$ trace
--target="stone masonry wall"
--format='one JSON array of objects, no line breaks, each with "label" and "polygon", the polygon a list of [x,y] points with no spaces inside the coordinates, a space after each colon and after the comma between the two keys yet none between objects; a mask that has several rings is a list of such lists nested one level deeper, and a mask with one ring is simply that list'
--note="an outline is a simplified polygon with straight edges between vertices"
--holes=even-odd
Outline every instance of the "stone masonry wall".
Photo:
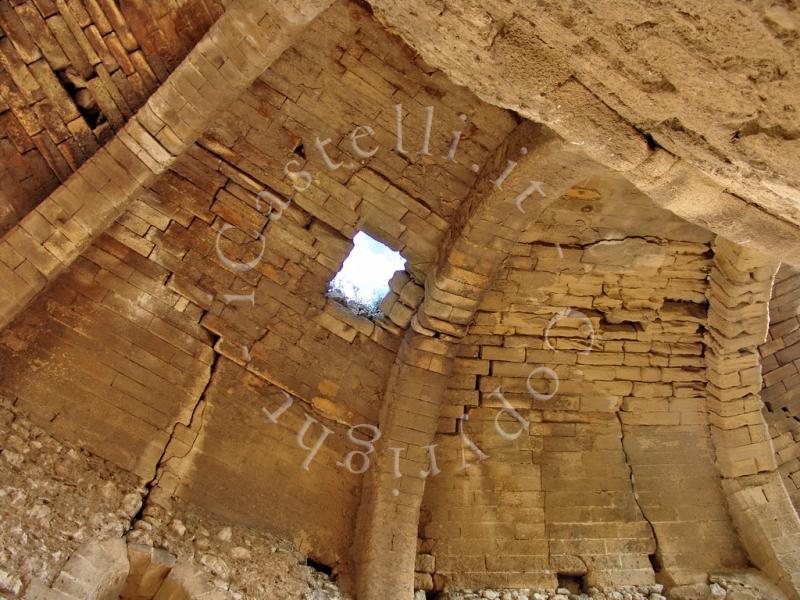
[{"label": "stone masonry wall", "polygon": [[800,577],[800,521],[777,469],[776,457],[763,414],[764,405],[760,396],[762,381],[759,347],[766,341],[769,324],[769,300],[778,265],[774,258],[748,249],[718,237],[714,243],[714,262],[710,277],[708,331],[706,336],[707,387],[711,426],[717,461],[730,511],[742,544],[753,564],[759,568],[791,598],[798,598]]},{"label": "stone masonry wall", "polygon": [[[456,85],[388,33],[360,3],[341,0],[300,32],[322,1],[300,16],[288,1],[266,6],[239,0],[147,103],[112,140],[0,243],[0,318],[7,320],[56,279],[0,337],[0,384],[36,425],[140,478],[145,504],[135,524],[137,540],[182,546],[184,520],[169,512],[188,501],[214,523],[275,532],[352,585],[354,538],[363,480],[344,460],[364,436],[348,437],[352,425],[377,425],[386,414],[413,405],[439,415],[435,466],[424,490],[416,584],[422,590],[471,587],[555,587],[561,580],[596,585],[698,584],[713,570],[761,565],[788,590],[795,572],[794,530],[773,534],[771,516],[790,522],[760,415],[753,350],[765,319],[769,269],[712,242],[712,235],[658,208],[630,185],[605,175],[585,181],[546,209],[516,243],[463,340],[439,335],[412,321],[434,266],[466,198],[520,119]],[[407,267],[394,276],[379,319],[356,316],[325,294],[361,230],[403,253]],[[176,57],[190,48],[167,30],[202,5],[200,21],[214,19],[216,2],[129,5],[125,17],[140,50],[160,80],[175,64],[156,58],[161,43]],[[233,585],[224,558],[204,551],[206,525],[196,524],[187,551],[220,580],[219,590],[251,593],[250,582]],[[390,433],[415,450],[402,469],[416,469],[438,420],[412,412],[415,422]],[[396,496],[397,525],[412,541],[417,499],[423,495],[422,479],[406,477]],[[393,561],[393,530],[368,531],[378,542],[366,567]],[[729,336],[747,347],[741,377],[736,352],[717,352],[718,341]],[[746,300],[712,305],[729,285]],[[476,464],[461,472],[463,432],[474,442],[465,459]],[[0,36],[0,56],[26,39]],[[58,0],[53,6],[61,15],[85,4]],[[17,118],[23,104],[0,108],[0,119]],[[767,376],[768,385],[788,372],[789,360]],[[12,12],[50,5],[38,0],[34,6],[15,0]],[[13,466],[16,438],[1,456]],[[497,434],[519,430],[521,418],[529,423],[513,440]],[[394,475],[385,467],[379,475],[388,490]],[[403,125],[404,143],[396,139],[397,118]],[[353,139],[369,130],[357,152]],[[458,160],[447,158],[456,141]],[[259,5],[261,18],[246,18]]]},{"label": "stone masonry wall", "polygon": [[[18,321],[2,333],[2,381],[41,424],[146,479],[160,500],[176,494],[236,522],[276,530],[325,563],[337,567],[347,561],[360,480],[335,464],[353,447],[345,435],[350,425],[376,423],[384,386],[404,329],[421,298],[421,282],[433,261],[447,222],[477,177],[464,163],[481,165],[515,124],[509,113],[486,105],[423,64],[358,5],[342,1],[325,14],[242,97],[222,110],[205,135],[133,201],[125,212]],[[361,229],[403,252],[409,267],[394,278],[385,317],[375,322],[352,314],[325,296],[328,285],[352,247],[351,238]],[[300,469],[306,453],[295,441],[306,411],[335,431],[308,474]],[[431,158],[393,153],[395,105],[403,103],[407,148],[422,145],[427,105],[436,109],[430,142]],[[379,152],[367,161],[353,154],[350,132],[359,125],[373,127]],[[283,171],[288,159],[312,173],[312,187],[300,193]],[[284,390],[297,401],[277,426],[267,422],[260,408],[277,409]],[[263,260],[249,272],[235,272],[220,259],[247,262],[260,253],[258,234],[264,235]],[[343,167],[330,171],[314,145],[317,136],[337,138],[326,150]],[[265,189],[289,203],[278,219],[269,219]],[[457,163],[445,160],[453,130],[463,130]],[[253,301],[226,301],[225,295],[253,293]],[[231,503],[229,489],[242,489],[242,502]],[[319,424],[307,435],[310,444],[321,430]],[[349,86],[333,85],[336,77],[348,79]],[[259,476],[247,475],[256,464]]]},{"label": "stone masonry wall", "polygon": [[71,554],[82,544],[94,539],[105,539],[124,535],[141,506],[143,491],[138,477],[70,444],[65,444],[32,423],[19,406],[2,395],[0,402],[0,593],[20,598],[25,587],[34,579],[48,583],[57,575]]},{"label": "stone masonry wall", "polygon": [[163,285],[167,272],[109,235],[104,235],[11,327],[0,333],[0,373],[6,393],[17,397],[19,405],[31,414],[32,419],[63,439],[70,440],[145,479],[151,479],[164,448],[178,421],[188,425],[195,407],[209,379],[213,360],[212,337],[197,324],[198,313]]},{"label": "stone masonry wall", "polygon": [[[150,503],[141,510],[145,490],[141,479],[86,451],[62,442],[31,423],[20,406],[0,396],[0,595],[4,598],[53,598],[90,600],[76,585],[99,569],[101,575],[111,576],[111,552],[96,553],[90,550],[99,543],[108,548],[126,544],[130,572],[121,595],[124,600],[148,599],[166,577],[181,581],[185,591],[194,584],[188,578],[178,579],[179,572],[190,573],[206,585],[206,593],[225,594],[228,599],[287,600],[343,597],[325,575],[306,565],[306,558],[291,542],[256,530],[232,525],[196,507],[178,503],[163,506]],[[53,597],[44,589],[52,585],[61,592]],[[74,560],[80,554],[85,560]]]},{"label": "stone masonry wall", "polygon": [[[738,544],[726,509],[710,440],[705,394],[704,350],[705,298],[710,262],[709,235],[670,216],[616,184],[597,181],[574,190],[547,210],[537,231],[543,242],[522,245],[508,263],[461,346],[440,424],[437,453],[442,473],[428,481],[420,526],[422,556],[432,555],[433,577],[419,573],[420,588],[553,587],[558,576],[583,577],[587,585],[647,583],[656,575],[667,584],[703,582],[709,570],[747,566],[747,560]],[[504,407],[503,398],[531,424],[514,442],[499,436],[494,421]],[[488,457],[480,463],[478,450],[467,448],[466,461],[476,463],[463,470],[459,426]],[[500,428],[515,434],[521,425],[507,410],[500,415]],[[555,385],[541,367],[553,369],[559,380],[557,394],[547,400]],[[582,311],[565,317],[554,318],[565,310]]]},{"label": "stone masonry wall", "polygon": [[[426,0],[370,0],[378,18],[404,38],[428,62],[495,105],[507,107],[536,122],[543,123],[599,163],[627,178],[662,206],[733,241],[794,264],[798,264],[800,208],[794,195],[799,182],[796,160],[799,141],[790,133],[798,128],[798,114],[789,99],[798,85],[796,37],[800,18],[794,5],[758,1],[744,6],[735,0],[724,0],[710,4],[677,0],[644,5],[637,0],[618,0],[601,4],[588,0],[565,3],[465,0],[453,11]],[[732,57],[729,49],[741,46],[745,39],[749,52]]]},{"label": "stone masonry wall", "polygon": [[769,427],[779,469],[786,487],[795,506],[800,506],[800,411],[800,310],[800,273],[784,265],[778,272],[770,301],[770,326],[767,341],[760,349],[764,382],[761,396],[764,402],[764,416]]},{"label": "stone masonry wall", "polygon": [[[350,546],[353,542],[353,528],[360,495],[361,476],[344,469],[341,463],[355,446],[347,439],[348,426],[327,419],[305,402],[297,401],[272,423],[263,410],[278,414],[286,398],[281,390],[225,358],[220,358],[204,400],[198,408],[198,423],[187,435],[175,439],[165,454],[153,498],[156,503],[169,506],[169,498],[175,497],[207,511],[223,521],[273,533],[292,542],[307,555],[339,572],[349,573]],[[325,441],[316,452],[310,450],[320,438]]]},{"label": "stone masonry wall", "polygon": [[0,4],[0,160],[4,166],[0,179],[0,234],[16,223],[105,143],[143,103],[194,45],[221,13],[221,4],[215,0],[191,0],[178,7],[175,3],[123,2],[121,6],[113,0],[17,0]]}]

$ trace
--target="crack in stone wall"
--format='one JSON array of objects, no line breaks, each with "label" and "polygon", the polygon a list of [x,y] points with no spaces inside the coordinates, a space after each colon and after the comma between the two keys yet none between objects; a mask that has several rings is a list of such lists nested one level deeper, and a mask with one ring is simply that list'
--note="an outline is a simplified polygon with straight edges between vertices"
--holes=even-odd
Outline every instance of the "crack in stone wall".
[{"label": "crack in stone wall", "polygon": [[[668,555],[659,538],[664,525],[638,496],[650,464],[637,462],[635,444],[663,426],[702,429],[706,411],[696,394],[704,365],[694,350],[705,331],[702,304],[707,235],[662,214],[643,213],[641,197],[623,188],[639,211],[617,210],[613,227],[597,213],[596,226],[564,238],[555,212],[543,211],[537,223],[523,224],[515,210],[481,212],[474,239],[502,244],[501,261],[464,263],[428,285],[430,300],[418,314],[420,284],[464,230],[451,224],[474,217],[483,197],[459,206],[479,181],[464,164],[439,166],[389,151],[393,102],[408,103],[408,134],[420,134],[418,118],[429,101],[443,115],[441,143],[464,110],[474,120],[462,150],[469,161],[483,166],[519,117],[487,106],[424,64],[379,28],[358,5],[341,2],[319,19],[249,90],[221,112],[200,144],[178,149],[152,107],[133,128],[137,141],[124,145],[162,176],[131,202],[129,209],[40,302],[2,337],[11,359],[2,370],[10,374],[18,351],[37,369],[30,388],[16,380],[25,403],[41,412],[36,418],[75,437],[91,433],[90,445],[148,478],[147,509],[178,491],[236,513],[208,483],[218,477],[242,477],[231,466],[242,457],[225,442],[242,433],[244,449],[291,446],[305,409],[340,432],[353,422],[379,422],[378,405],[386,393],[384,416],[411,406],[394,424],[391,435],[409,446],[400,503],[383,502],[390,526],[367,530],[369,541],[379,540],[365,565],[382,564],[406,592],[411,572],[411,527],[419,519],[412,509],[427,487],[416,475],[437,424],[452,445],[456,420],[469,414],[490,429],[493,405],[486,399],[495,385],[509,386],[509,397],[519,403],[529,360],[538,365],[546,349],[528,345],[541,337],[548,318],[539,297],[544,288],[555,308],[582,307],[605,334],[603,355],[557,365],[567,393],[553,411],[545,411],[518,448],[492,450],[501,458],[497,472],[482,464],[479,494],[544,512],[525,515],[511,528],[499,519],[485,522],[459,505],[460,514],[507,543],[500,562],[493,547],[472,563],[488,578],[506,568],[523,570],[532,547],[546,537],[546,555],[533,554],[538,576],[549,581],[560,573],[581,573],[593,581],[648,580],[654,568],[643,560],[653,540]],[[321,455],[314,485],[286,466],[296,455],[282,447],[280,477],[337,507],[308,526],[291,499],[276,497],[270,522],[259,521],[258,498],[269,486],[262,481],[241,481],[242,511],[228,518],[285,528],[329,563],[345,570],[350,521],[359,499],[369,513],[366,493],[358,496],[360,478],[330,476],[347,445],[336,441]],[[325,286],[347,252],[350,237],[360,227],[405,251],[411,281],[393,280],[385,322],[358,319],[324,297]],[[320,109],[342,128],[352,116],[381,123],[380,142],[388,152],[354,172],[327,172],[317,159],[304,164],[316,174],[309,194],[296,194],[280,176],[283,151],[318,133]],[[26,235],[0,245],[0,259],[21,278],[54,273],[49,253],[68,264],[73,249],[60,246],[63,214],[47,205],[25,224]],[[128,441],[110,443],[57,402],[38,402],[62,381],[69,397],[123,388],[138,401],[122,403],[100,422],[123,418],[139,428],[133,447],[144,441],[149,456],[132,466]],[[270,234],[270,258],[260,271],[235,276],[222,269],[213,249],[215,236],[224,222]],[[641,176],[658,191],[666,172],[681,176],[673,154],[652,146],[643,152],[641,130],[629,140],[611,134],[606,159],[626,168],[647,161]],[[577,77],[553,74],[554,88],[566,107],[581,106],[613,133],[621,117]],[[116,333],[135,322],[148,334],[114,347],[116,353],[137,353],[138,361],[92,364],[99,331],[79,315],[82,306]],[[260,446],[252,407],[280,398],[283,389],[304,400]],[[382,387],[405,330],[417,340],[401,368],[423,371],[423,387],[391,392]],[[440,563],[424,584],[440,585],[447,574],[471,575],[471,555],[433,551],[433,540],[447,547],[447,532],[423,540]],[[166,385],[154,407],[136,383],[151,379],[149,372],[173,375],[180,386],[192,388],[187,401],[174,406]],[[271,223],[252,206],[253,195],[268,185],[294,203],[282,223]],[[545,471],[524,481],[525,489],[492,489],[510,465],[536,466],[536,452],[545,457]],[[588,496],[618,493],[616,505],[558,506],[558,499],[573,499],[561,480],[588,486]],[[640,262],[644,250],[669,246],[665,283]],[[595,183],[585,180],[566,197],[587,214],[596,211]],[[239,286],[255,290],[264,301],[252,310],[219,299]],[[780,489],[751,478],[737,500],[770,500]],[[740,428],[717,427],[720,447],[738,447]],[[238,412],[229,418],[213,412],[212,388]],[[94,370],[91,386],[63,377],[72,368]],[[490,33],[489,46],[500,51],[516,30]],[[645,269],[640,280],[610,281],[634,264]],[[558,358],[577,348],[565,335],[555,335]],[[38,370],[40,361],[68,345],[67,358]],[[572,169],[562,145],[547,167]],[[88,182],[106,182],[102,161],[86,172]],[[179,380],[179,374],[210,368],[209,380]],[[116,171],[127,152],[116,144],[107,162]],[[386,597],[379,576],[365,582],[375,597]],[[83,214],[91,212],[70,204],[83,186],[56,196]],[[446,400],[434,408],[415,404],[413,395]],[[727,525],[727,515],[713,514],[712,538]],[[455,261],[484,254],[494,243],[478,244],[480,251],[457,253]],[[345,135],[333,152],[336,160],[349,158]],[[216,456],[204,451],[205,435],[213,428]],[[505,247],[517,235],[544,243]],[[676,241],[643,233],[647,229],[671,231]],[[442,375],[448,375],[454,388],[440,395]],[[576,322],[567,322],[562,333],[582,334]],[[507,157],[502,151],[488,161],[502,167]],[[470,329],[454,359],[451,346]],[[150,444],[144,422],[160,436]],[[607,483],[591,475],[606,466]],[[590,547],[600,535],[604,552]],[[395,483],[383,477],[381,493]],[[498,224],[507,229],[481,237]],[[682,526],[699,518],[679,516]],[[87,405],[98,412],[105,399]],[[49,342],[36,354],[37,339]],[[531,41],[547,47],[537,32]],[[718,476],[702,472],[706,484]],[[194,459],[206,461],[192,473]],[[309,512],[323,512],[312,500]],[[101,196],[113,193],[98,183]]]},{"label": "crack in stone wall", "polygon": [[[676,12],[665,6],[655,10],[655,18],[633,3],[609,5],[599,12],[587,2],[569,9],[555,5],[534,14],[534,8],[497,2],[440,13],[434,6],[415,3],[415,12],[396,0],[374,0],[370,2],[377,17],[431,63],[490,103],[516,110],[521,115],[545,123],[565,139],[578,145],[599,163],[626,176],[655,201],[698,224],[769,253],[778,248],[788,262],[797,262],[798,244],[792,230],[798,222],[797,208],[789,198],[793,168],[780,157],[790,154],[781,142],[768,136],[742,144],[735,119],[726,135],[712,124],[719,110],[700,98],[720,99],[719,89],[729,89],[723,100],[735,112],[748,103],[772,104],[772,93],[753,93],[721,75],[706,55],[716,53],[682,36],[683,24],[675,21]],[[746,30],[755,39],[766,61],[792,61],[784,38],[776,37],[761,21],[774,19],[763,7],[745,13],[736,34],[718,21],[721,14],[739,9],[732,3],[693,15],[720,42],[712,47],[723,48]],[[746,147],[774,167],[760,178],[742,174],[751,170],[747,158],[733,159]],[[678,84],[689,76],[702,92],[682,99]],[[654,63],[645,49],[655,47],[676,60]],[[497,36],[493,23],[508,23],[514,14],[512,35]],[[775,98],[775,118],[793,120]],[[694,124],[688,135],[672,125],[681,122]],[[647,120],[654,109],[673,118]],[[441,52],[442,36],[450,42],[449,51]],[[625,64],[625,72],[602,66]],[[762,87],[762,82],[752,81],[752,88]],[[667,65],[682,65],[678,71]],[[477,74],[475,61],[482,65]],[[693,65],[687,76],[686,65]],[[785,129],[796,129],[796,122]]]},{"label": "crack in stone wall", "polygon": [[[587,586],[652,581],[654,568],[674,586],[704,580],[709,571],[746,565],[731,528],[709,446],[704,399],[703,340],[710,237],[628,194],[635,206],[613,230],[603,218],[617,200],[610,190],[585,184],[545,211],[528,236],[544,240],[514,250],[459,350],[440,420],[437,453],[440,467],[448,474],[429,480],[422,510],[433,515],[422,530],[420,565],[435,561],[434,571],[416,573],[421,586],[477,589],[512,581],[512,587],[549,587],[555,574],[583,578]],[[493,393],[499,387],[504,397],[531,422],[529,442],[503,442],[497,436],[493,419],[504,407]],[[562,385],[557,397],[539,407],[526,390],[526,378],[538,364],[554,368]],[[552,316],[566,306],[586,312],[597,334],[591,354],[582,355],[589,341],[579,318],[561,319],[550,338],[551,350],[537,348]],[[457,423],[469,411],[467,432],[490,457],[471,467],[472,477],[458,472],[461,457]],[[470,509],[458,503],[471,491],[493,486],[495,492],[468,500]],[[581,545],[584,538],[604,539],[603,550]],[[689,464],[702,465],[696,481],[686,477]],[[577,232],[574,223],[578,216],[593,226]],[[614,288],[614,273],[626,277],[626,286]],[[540,393],[552,388],[539,388],[548,381],[537,377],[533,384]],[[505,427],[514,430],[520,425],[506,414]],[[522,507],[539,509],[536,515],[518,514]],[[493,561],[491,552],[503,553],[505,561]],[[602,472],[602,490],[593,486]],[[656,551],[664,560],[650,562]]]},{"label": "crack in stone wall", "polygon": [[[0,595],[9,598],[62,598],[66,600],[97,600],[96,591],[118,587],[128,573],[122,599],[152,597],[163,580],[193,597],[246,598],[265,600],[322,596],[336,600],[346,597],[330,578],[306,565],[307,557],[287,540],[221,520],[197,507],[177,502],[168,510],[149,501],[145,483],[129,473],[81,449],[61,442],[30,422],[11,400],[0,397],[0,540]],[[147,503],[143,519],[138,511],[143,501]]]},{"label": "crack in stone wall", "polygon": [[[176,421],[173,426],[172,431],[164,446],[163,451],[156,465],[153,477],[144,484],[146,492],[143,497],[141,508],[128,527],[128,531],[134,529],[137,523],[142,517],[145,510],[153,502],[161,504],[166,508],[170,507],[175,489],[159,490],[163,476],[169,471],[170,480],[175,478],[180,479],[180,473],[185,472],[185,467],[178,466],[174,474],[169,467],[171,461],[175,460],[179,463],[190,455],[198,439],[202,435],[205,422],[206,395],[211,385],[218,366],[220,355],[216,354],[209,368],[208,378],[192,406],[189,417],[186,422]],[[181,454],[176,453],[177,449],[184,450]],[[179,435],[179,428],[183,429]]]},{"label": "crack in stone wall", "polygon": [[[654,545],[653,552],[648,556],[658,556],[659,550],[659,539],[656,530],[647,513],[641,503],[632,464],[625,444],[626,436],[625,426],[623,423],[621,414],[618,410],[616,414],[619,423],[621,439],[620,442],[626,465],[629,471],[631,492],[634,501],[641,516],[647,523],[650,529],[651,535]],[[654,569],[657,565],[653,565]]]}]

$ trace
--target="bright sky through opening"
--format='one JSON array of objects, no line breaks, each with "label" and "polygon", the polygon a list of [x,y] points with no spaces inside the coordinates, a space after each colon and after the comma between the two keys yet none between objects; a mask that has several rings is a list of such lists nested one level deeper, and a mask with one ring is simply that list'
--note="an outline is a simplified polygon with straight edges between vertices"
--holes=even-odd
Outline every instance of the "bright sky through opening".
[{"label": "bright sky through opening", "polygon": [[381,300],[389,291],[388,282],[396,271],[404,269],[405,260],[401,255],[362,232],[358,232],[354,239],[354,247],[340,271],[333,280],[331,287],[340,289],[347,298],[365,303]]}]

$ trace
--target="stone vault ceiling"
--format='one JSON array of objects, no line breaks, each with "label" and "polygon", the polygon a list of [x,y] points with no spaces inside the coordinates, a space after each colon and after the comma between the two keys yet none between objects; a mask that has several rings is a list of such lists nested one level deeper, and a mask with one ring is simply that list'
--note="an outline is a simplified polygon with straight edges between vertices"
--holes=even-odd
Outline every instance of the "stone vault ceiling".
[{"label": "stone vault ceiling", "polygon": [[[186,584],[270,598],[262,573],[244,564],[249,552],[270,563],[258,536],[278,536],[360,600],[384,600],[468,589],[640,586],[646,593],[705,594],[710,573],[756,569],[756,587],[797,599],[800,586],[797,408],[800,215],[797,175],[797,10],[790,2],[545,2],[261,0],[0,0],[0,389],[5,460],[15,483],[31,472],[67,497],[65,478],[113,480],[122,491],[83,503],[115,514],[125,539],[79,547],[77,537],[39,533],[40,549],[14,547],[25,522],[17,489],[0,494],[0,542],[0,573],[19,572],[20,598],[60,593],[83,559],[113,554],[121,598],[134,597],[135,579],[157,578],[149,597],[193,597]],[[382,242],[405,258],[375,319],[354,313],[326,293],[360,231]],[[210,518],[251,536],[233,575],[203,553],[200,567],[183,562],[181,509],[200,532]],[[87,452],[89,461],[50,476],[57,440]],[[30,457],[20,449],[22,424],[44,441]],[[59,527],[77,518],[52,500]],[[38,572],[31,565],[42,547],[48,551]]]},{"label": "stone vault ceiling", "polygon": [[[800,221],[800,198],[797,194],[798,118],[797,106],[798,18],[792,3],[750,2],[647,2],[610,0],[602,2],[446,2],[375,0],[372,4],[379,19],[413,46],[427,61],[489,101],[546,124],[612,170],[624,172],[657,200],[689,218],[705,220],[709,227],[725,227],[743,243],[757,236],[728,221],[746,218],[757,224],[746,207],[751,206],[796,226]],[[705,188],[703,204],[680,196],[690,196]],[[652,154],[651,146],[657,145],[662,152]]]}]

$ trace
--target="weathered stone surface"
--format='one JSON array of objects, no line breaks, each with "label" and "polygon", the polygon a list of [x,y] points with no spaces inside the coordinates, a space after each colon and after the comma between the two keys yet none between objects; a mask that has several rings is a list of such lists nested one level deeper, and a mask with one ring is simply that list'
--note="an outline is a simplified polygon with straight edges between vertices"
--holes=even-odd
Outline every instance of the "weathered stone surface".
[{"label": "weathered stone surface", "polygon": [[[607,21],[586,22],[587,7],[449,4],[443,9],[375,0],[376,14],[350,0],[316,3],[189,0],[162,5],[106,0],[14,0],[0,11],[0,159],[0,220],[15,225],[0,242],[0,323],[14,322],[0,331],[0,380],[15,402],[0,410],[0,464],[14,483],[0,495],[0,585],[16,595],[89,597],[107,586],[115,597],[340,598],[340,588],[309,567],[317,566],[362,600],[409,599],[429,595],[507,600],[665,600],[665,596],[751,600],[767,585],[714,576],[754,564],[788,596],[797,599],[796,439],[797,295],[792,274],[774,277],[779,257],[794,257],[798,242],[790,177],[769,152],[792,145],[791,123],[766,112],[728,141],[741,115],[715,111],[719,126],[709,130],[706,81],[677,85],[670,67],[650,61],[673,37],[676,17],[661,7],[637,7],[619,28],[622,1],[592,8]],[[404,256],[383,301],[366,306],[330,288],[361,231]],[[59,439],[110,461],[104,469],[79,471],[88,493],[50,482],[18,422],[21,412]],[[80,544],[109,540],[120,560],[79,573],[61,569]],[[781,93],[754,78],[713,105],[761,108]],[[765,26],[782,52],[791,46],[792,12],[774,7],[763,10]],[[143,480],[115,493],[97,478],[131,472]],[[40,503],[26,490],[41,479],[64,498]],[[684,7],[682,26],[705,15],[706,8]],[[716,81],[726,90],[740,57]],[[758,6],[739,14],[748,32]],[[629,88],[644,77],[647,102]],[[694,40],[681,56],[703,54]],[[689,62],[691,77],[708,67]],[[51,456],[55,479],[66,475]],[[768,257],[751,249],[777,247]]]},{"label": "weathered stone surface", "polygon": [[[786,101],[797,87],[796,50],[790,41],[797,24],[797,12],[779,9],[789,30],[769,19],[770,5],[758,4],[741,11],[734,1],[711,5],[693,4],[686,12],[680,2],[652,7],[624,1],[551,6],[539,3],[461,2],[457,9],[441,11],[438,6],[420,1],[374,0],[370,2],[381,21],[404,38],[429,63],[489,101],[544,124],[611,170],[627,173],[631,181],[686,218],[737,241],[798,261],[798,245],[790,231],[800,223],[794,144],[798,117]],[[727,48],[746,37],[751,52],[736,59],[736,68],[726,64]],[[700,26],[708,37],[699,44],[691,32]],[[752,73],[776,72],[776,77],[754,75],[747,79],[738,74],[748,71]],[[660,148],[649,150],[646,133]],[[773,243],[777,236],[787,245],[782,248]],[[729,115],[723,124],[718,115]],[[751,210],[750,203],[764,210]]]},{"label": "weathered stone surface", "polygon": [[778,466],[793,503],[797,506],[800,502],[800,473],[800,454],[797,441],[798,422],[792,416],[798,412],[800,373],[798,362],[800,355],[800,277],[795,270],[784,266],[778,271],[770,302],[770,322],[767,340],[759,349],[764,378],[764,388],[761,393],[764,403],[763,413],[769,428]]},{"label": "weathered stone surface", "polygon": [[[217,110],[231,102],[289,46],[308,22],[329,5],[329,1],[299,10],[292,5],[272,5],[269,9],[247,12],[247,7],[233,4],[191,52],[197,61],[206,61],[205,56],[233,56],[243,27],[254,44],[264,42],[261,46],[238,50],[238,61],[231,60],[209,68],[217,74],[216,82],[197,86],[191,78],[191,57],[147,100],[147,105],[164,125],[159,138],[142,127],[138,113],[122,127],[123,114],[117,109],[109,112],[109,119],[118,114],[118,135],[107,147],[100,150],[65,182],[70,191],[80,189],[82,206],[69,217],[48,224],[37,243],[29,238],[30,224],[38,218],[36,212],[28,214],[6,237],[41,274],[45,282],[51,280],[72,262],[95,237],[104,231],[141,190],[141,185],[162,172],[197,139]],[[48,251],[46,242],[70,222],[70,218],[78,222],[88,234],[59,257]],[[41,284],[18,296],[18,310],[7,304],[3,306],[4,325],[45,286]],[[59,204],[56,193],[43,201],[44,206]],[[109,110],[114,102],[113,94],[108,93],[107,104]],[[178,106],[183,108],[180,116],[174,112]],[[92,89],[96,95],[100,89],[96,83]]]}]

